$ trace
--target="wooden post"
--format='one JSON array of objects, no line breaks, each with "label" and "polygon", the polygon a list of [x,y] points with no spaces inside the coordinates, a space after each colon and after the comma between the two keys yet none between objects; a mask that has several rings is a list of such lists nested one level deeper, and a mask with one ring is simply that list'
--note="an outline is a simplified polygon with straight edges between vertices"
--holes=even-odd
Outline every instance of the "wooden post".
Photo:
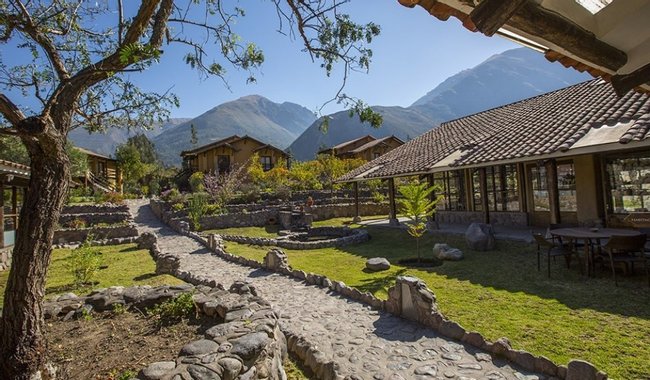
[{"label": "wooden post", "polygon": [[557,169],[556,162],[554,159],[550,159],[544,162],[544,166],[546,170],[547,192],[548,192],[550,217],[549,224],[557,224],[561,223],[558,182]]},{"label": "wooden post", "polygon": [[357,223],[361,222],[360,212],[359,195],[359,187],[358,182],[354,181],[354,187],[355,207],[355,215],[353,219],[353,222]]},{"label": "wooden post", "polygon": [[3,248],[5,246],[4,237],[4,184],[0,178],[0,248]]},{"label": "wooden post", "polygon": [[12,192],[11,198],[12,206],[13,222],[15,230],[19,229],[18,228],[18,221],[17,200],[17,190],[16,186],[12,186],[11,190]]},{"label": "wooden post", "polygon": [[399,222],[397,218],[396,205],[395,197],[395,193],[394,178],[388,178],[388,188],[390,208],[389,221],[389,226],[398,226]]},{"label": "wooden post", "polygon": [[488,198],[487,179],[486,167],[482,167],[477,170],[479,170],[480,191],[481,197],[481,201],[484,218],[484,223],[489,225],[490,221],[490,215]]},{"label": "wooden post", "polygon": [[[428,219],[429,224],[429,228],[432,228],[439,229],[439,226],[436,220],[436,214],[435,212],[430,215]],[[426,177],[429,188],[434,186],[434,175],[432,174],[427,174]],[[434,202],[437,198],[437,196],[436,191],[432,191],[430,195],[430,200]]]}]

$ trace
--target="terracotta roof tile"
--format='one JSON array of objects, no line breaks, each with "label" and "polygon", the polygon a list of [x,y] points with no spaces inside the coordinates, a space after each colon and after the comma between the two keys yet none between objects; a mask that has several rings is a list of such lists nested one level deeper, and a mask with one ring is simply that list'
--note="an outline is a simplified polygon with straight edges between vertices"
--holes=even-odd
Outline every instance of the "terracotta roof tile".
[{"label": "terracotta roof tile", "polygon": [[631,122],[632,124],[618,141],[623,144],[633,141],[640,141],[650,137],[650,95],[631,91],[619,99],[611,86],[597,79],[444,123],[396,149],[341,177],[338,181],[349,181],[373,168],[379,167],[361,177],[370,179],[428,172],[437,163],[457,150],[463,151],[460,157],[452,166],[474,165],[503,160],[537,156],[568,150],[589,133],[591,129]]}]

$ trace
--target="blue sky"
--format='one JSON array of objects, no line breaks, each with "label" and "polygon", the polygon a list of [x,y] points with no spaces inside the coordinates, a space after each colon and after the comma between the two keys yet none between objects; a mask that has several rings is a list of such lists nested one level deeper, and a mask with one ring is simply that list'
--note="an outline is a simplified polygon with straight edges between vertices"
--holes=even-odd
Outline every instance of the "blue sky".
[{"label": "blue sky", "polygon": [[[360,98],[370,105],[389,105],[408,106],[448,77],[478,64],[490,56],[520,46],[500,37],[488,38],[479,33],[468,32],[454,17],[443,23],[419,7],[411,9],[402,6],[395,0],[353,0],[342,8],[342,12],[350,14],[355,21],[361,23],[372,21],[380,25],[383,32],[370,44],[374,54],[369,73],[351,73],[344,92],[351,96]],[[229,88],[218,78],[203,79],[182,61],[186,51],[178,45],[163,46],[164,52],[160,61],[144,73],[133,74],[130,79],[146,90],[163,92],[169,89],[179,97],[181,106],[171,111],[171,117],[195,117],[222,103],[250,94],[262,95],[276,102],[294,102],[315,111],[335,95],[342,82],[341,70],[335,70],[329,78],[317,62],[312,62],[309,55],[301,51],[302,43],[278,32],[279,22],[273,2],[269,0],[240,0],[237,4],[246,10],[246,16],[240,20],[234,29],[245,41],[253,42],[264,51],[265,61],[260,71],[255,74],[257,83],[245,84],[249,73],[226,66]],[[9,62],[27,57],[28,51],[18,51],[11,45],[3,47],[3,58]],[[9,93],[20,106],[35,105],[34,98],[15,98],[16,93]],[[324,114],[340,111],[344,106],[332,103],[322,110]]]},{"label": "blue sky", "polygon": [[[354,0],[344,8],[358,23],[372,21],[381,25],[382,33],[371,45],[374,54],[369,74],[353,72],[344,93],[361,98],[368,104],[408,106],[449,76],[476,65],[494,54],[520,46],[500,37],[489,38],[477,33],[471,33],[453,18],[446,22],[439,21],[419,7],[411,9],[402,6],[395,0]],[[160,63],[145,73],[133,78],[145,88],[162,91],[170,87],[180,97],[181,107],[172,111],[172,117],[195,117],[221,103],[251,94],[260,94],[276,102],[290,101],[315,110],[334,95],[341,83],[341,73],[336,71],[328,78],[317,62],[312,62],[308,54],[301,52],[302,46],[299,42],[277,32],[278,22],[272,2],[265,0],[250,0],[240,3],[247,13],[237,26],[235,31],[246,40],[254,42],[264,51],[265,62],[257,76],[257,83],[246,84],[247,73],[228,68],[229,91],[218,77],[203,80],[181,61],[183,52],[168,46]],[[341,110],[341,105],[332,104],[323,111],[329,113]]]}]

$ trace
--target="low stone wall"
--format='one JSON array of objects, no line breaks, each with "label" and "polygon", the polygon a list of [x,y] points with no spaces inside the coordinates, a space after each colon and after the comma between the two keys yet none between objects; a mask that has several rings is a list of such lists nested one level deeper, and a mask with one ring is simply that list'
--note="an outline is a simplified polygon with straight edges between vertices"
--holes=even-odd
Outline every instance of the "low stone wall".
[{"label": "low stone wall", "polygon": [[[436,222],[444,224],[468,224],[476,222],[479,223],[484,223],[484,215],[482,212],[468,211],[437,211],[435,215]],[[490,221],[492,225],[511,226],[524,226],[528,225],[528,215],[523,212],[490,212]]]},{"label": "low stone wall", "polygon": [[[310,207],[306,207],[305,210],[313,215],[314,220],[322,220],[340,217],[354,217],[356,212],[354,203],[349,203],[345,204],[317,205]],[[388,215],[390,211],[390,206],[386,203],[376,204],[378,203],[360,203],[359,208],[359,212],[360,216],[377,215]]]},{"label": "low stone wall", "polygon": [[62,214],[85,214],[108,213],[128,213],[128,207],[125,203],[121,205],[109,203],[105,203],[103,204],[74,205],[65,205],[62,211]]},{"label": "low stone wall", "polygon": [[[220,235],[223,240],[252,245],[265,246],[274,246],[282,248],[298,250],[309,250],[326,248],[331,247],[340,247],[349,245],[358,244],[368,241],[370,237],[367,231],[363,229],[355,229],[332,227],[318,227],[310,229],[308,233],[301,233],[284,236],[276,239],[230,235]],[[332,239],[313,241],[304,241],[290,240],[291,236],[298,236],[303,235],[311,236],[324,235],[333,237]]]},{"label": "low stone wall", "polygon": [[[256,226],[260,227],[266,225],[278,223],[280,207],[274,207],[250,212],[230,213],[218,215],[210,215],[202,217],[200,223],[203,230],[218,229],[235,227]],[[321,220],[338,217],[355,217],[355,205],[353,204],[322,205],[309,207],[305,207],[305,212],[312,214],[314,220]],[[171,226],[176,225],[180,222],[190,222],[185,211],[174,212],[166,202],[151,199],[150,204],[151,208],[155,215],[164,222]],[[389,204],[364,203],[360,203],[360,215],[388,215],[389,211]]]},{"label": "low stone wall", "polygon": [[193,286],[189,285],[152,287],[148,286],[125,287],[114,287],[96,290],[82,298],[70,293],[60,296],[55,301],[43,303],[45,318],[59,318],[68,319],[81,316],[91,310],[98,311],[112,310],[117,305],[144,310],[162,302],[178,297],[181,293],[191,293],[198,312],[215,319],[213,325],[205,330],[203,339],[191,342],[182,347],[176,360],[152,363],[142,370],[136,378],[144,380],[173,379],[252,379],[261,378],[273,380],[287,379],[282,365],[287,353],[286,338],[280,330],[277,316],[268,303],[257,296],[255,289],[246,283],[236,282],[227,291],[220,287]]},{"label": "low stone wall", "polygon": [[79,229],[63,229],[55,231],[54,234],[53,243],[60,245],[83,242],[92,234],[93,241],[96,241],[127,238],[139,236],[135,225],[129,225],[102,227],[94,227]]},{"label": "low stone wall", "polygon": [[115,213],[95,213],[73,214],[62,214],[59,219],[59,224],[62,226],[66,226],[75,221],[80,220],[88,226],[100,224],[116,224],[125,223],[131,220],[131,215],[127,212],[117,212]]}]

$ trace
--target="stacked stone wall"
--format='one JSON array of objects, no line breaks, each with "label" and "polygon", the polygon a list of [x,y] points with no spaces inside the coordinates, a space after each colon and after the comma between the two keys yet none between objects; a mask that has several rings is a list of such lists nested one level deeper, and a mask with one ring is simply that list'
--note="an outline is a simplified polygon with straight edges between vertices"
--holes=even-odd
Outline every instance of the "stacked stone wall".
[{"label": "stacked stone wall", "polygon": [[142,380],[179,379],[253,379],[262,378],[272,380],[287,379],[282,365],[287,353],[287,341],[280,329],[278,316],[272,309],[269,303],[257,296],[256,290],[246,283],[234,282],[227,291],[221,286],[210,287],[189,285],[152,287],[148,286],[125,287],[115,287],[95,290],[86,296],[80,297],[70,293],[58,297],[55,301],[45,302],[43,306],[45,318],[78,318],[92,311],[100,312],[113,310],[116,306],[143,311],[187,293],[191,294],[197,313],[202,314],[211,319],[212,326],[206,326],[203,338],[190,342],[181,348],[176,360],[151,363],[139,372],[137,378]]}]

